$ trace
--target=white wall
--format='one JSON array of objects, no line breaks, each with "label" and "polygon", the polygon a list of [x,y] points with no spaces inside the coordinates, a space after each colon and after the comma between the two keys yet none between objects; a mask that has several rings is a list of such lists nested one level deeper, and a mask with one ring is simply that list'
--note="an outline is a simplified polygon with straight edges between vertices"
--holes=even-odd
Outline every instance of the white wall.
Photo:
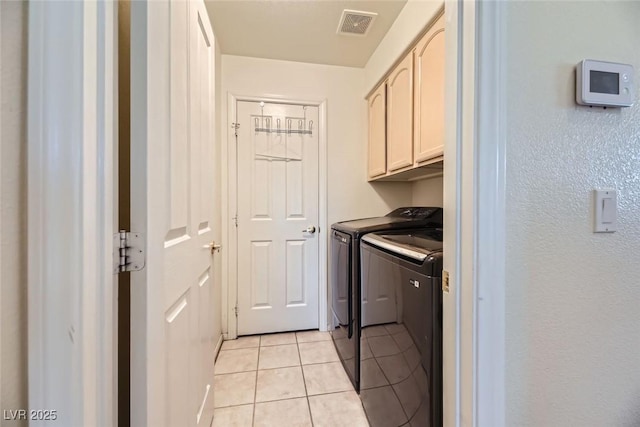
[{"label": "white wall", "polygon": [[[507,135],[506,346],[507,426],[533,426],[621,426],[628,427],[640,425],[640,149],[640,99],[638,94],[635,107],[621,109],[576,107],[574,67],[581,59],[590,58],[634,64],[636,84],[640,83],[640,6],[635,2],[582,2],[511,2],[507,8]],[[592,188],[615,187],[619,190],[619,228],[615,234],[593,234]]]},{"label": "white wall", "polygon": [[[225,97],[228,92],[241,95],[253,95],[276,96],[294,99],[327,100],[328,152],[328,223],[368,216],[384,215],[391,209],[411,203],[411,186],[406,183],[376,183],[372,185],[366,182],[367,146],[366,142],[367,116],[366,103],[363,97],[363,69],[223,55],[222,60],[222,90]],[[226,102],[223,107],[223,143],[225,143],[228,128]]]},{"label": "white wall", "polygon": [[[0,204],[2,223],[0,241],[2,257],[0,261],[0,314],[0,362],[0,409],[27,409],[27,301],[26,254],[26,191],[27,187],[26,172],[26,104],[27,2],[9,2],[1,1],[0,6],[1,24],[0,48],[1,56],[0,127],[1,131],[0,158],[1,163],[0,190],[1,200]],[[11,422],[12,426],[27,425],[23,422]]]},{"label": "white wall", "polygon": [[429,22],[436,16],[445,3],[441,0],[408,0],[406,4],[383,39],[369,59],[364,69],[364,96],[368,93],[401,55],[424,29]]},{"label": "white wall", "polygon": [[416,181],[412,183],[412,205],[417,206],[430,206],[443,207],[443,177],[438,177]]}]

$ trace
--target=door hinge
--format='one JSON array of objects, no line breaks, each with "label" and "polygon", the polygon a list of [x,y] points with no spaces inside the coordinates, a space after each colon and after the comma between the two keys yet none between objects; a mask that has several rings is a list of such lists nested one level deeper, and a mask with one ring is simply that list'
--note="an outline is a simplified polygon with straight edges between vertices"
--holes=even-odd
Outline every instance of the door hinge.
[{"label": "door hinge", "polygon": [[134,232],[128,232],[122,229],[119,233],[115,233],[113,237],[113,270],[114,274],[131,271],[138,271],[143,269],[145,265],[145,256],[144,239],[142,233]]},{"label": "door hinge", "polygon": [[239,123],[232,123],[231,126],[232,129],[234,129],[235,134],[236,138],[238,135],[237,130],[239,129],[240,125]]},{"label": "door hinge", "polygon": [[237,304],[234,308],[235,317],[237,318],[238,316],[238,308]]},{"label": "door hinge", "polygon": [[443,292],[448,294],[450,291],[449,276],[449,272],[445,270],[443,270],[442,273],[442,290]]}]

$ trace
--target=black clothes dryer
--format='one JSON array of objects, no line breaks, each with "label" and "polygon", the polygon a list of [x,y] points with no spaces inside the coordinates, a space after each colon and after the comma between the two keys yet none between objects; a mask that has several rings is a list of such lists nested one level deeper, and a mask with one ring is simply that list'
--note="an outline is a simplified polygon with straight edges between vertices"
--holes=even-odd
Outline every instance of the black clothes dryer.
[{"label": "black clothes dryer", "polygon": [[362,237],[368,233],[419,228],[430,229],[441,228],[443,220],[443,208],[433,207],[403,207],[395,210],[383,217],[378,217],[339,222],[332,225],[331,244],[330,284],[332,293],[331,303],[332,313],[330,321],[332,321],[331,335],[341,361],[356,390],[360,391],[360,332],[361,322],[360,243]]}]

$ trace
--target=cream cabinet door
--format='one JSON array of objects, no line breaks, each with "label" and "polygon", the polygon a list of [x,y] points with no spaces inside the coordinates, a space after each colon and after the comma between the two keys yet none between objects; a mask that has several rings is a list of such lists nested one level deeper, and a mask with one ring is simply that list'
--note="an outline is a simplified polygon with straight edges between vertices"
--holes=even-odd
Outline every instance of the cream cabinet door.
[{"label": "cream cabinet door", "polygon": [[391,73],[388,79],[387,102],[387,136],[388,170],[393,171],[413,165],[413,143],[412,139],[413,121],[413,56],[411,52]]},{"label": "cream cabinet door", "polygon": [[414,154],[416,163],[422,162],[438,156],[442,155],[444,143],[444,97],[445,53],[444,16],[441,16],[433,26],[418,43],[415,50],[415,58],[414,71],[415,75],[414,98]]},{"label": "cream cabinet door", "polygon": [[368,127],[369,134],[368,161],[368,176],[370,179],[386,174],[386,82],[383,82],[368,99]]}]

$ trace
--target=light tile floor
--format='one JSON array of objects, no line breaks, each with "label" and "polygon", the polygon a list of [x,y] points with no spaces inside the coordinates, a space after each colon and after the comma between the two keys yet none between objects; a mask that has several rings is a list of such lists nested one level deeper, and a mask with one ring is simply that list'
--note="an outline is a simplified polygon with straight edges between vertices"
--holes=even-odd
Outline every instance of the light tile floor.
[{"label": "light tile floor", "polygon": [[359,396],[354,390],[340,362],[328,332],[306,331],[245,337],[224,342],[215,364],[214,396],[215,408],[213,426],[218,427],[249,427],[253,426],[298,427],[314,426],[319,427],[369,427]]}]

